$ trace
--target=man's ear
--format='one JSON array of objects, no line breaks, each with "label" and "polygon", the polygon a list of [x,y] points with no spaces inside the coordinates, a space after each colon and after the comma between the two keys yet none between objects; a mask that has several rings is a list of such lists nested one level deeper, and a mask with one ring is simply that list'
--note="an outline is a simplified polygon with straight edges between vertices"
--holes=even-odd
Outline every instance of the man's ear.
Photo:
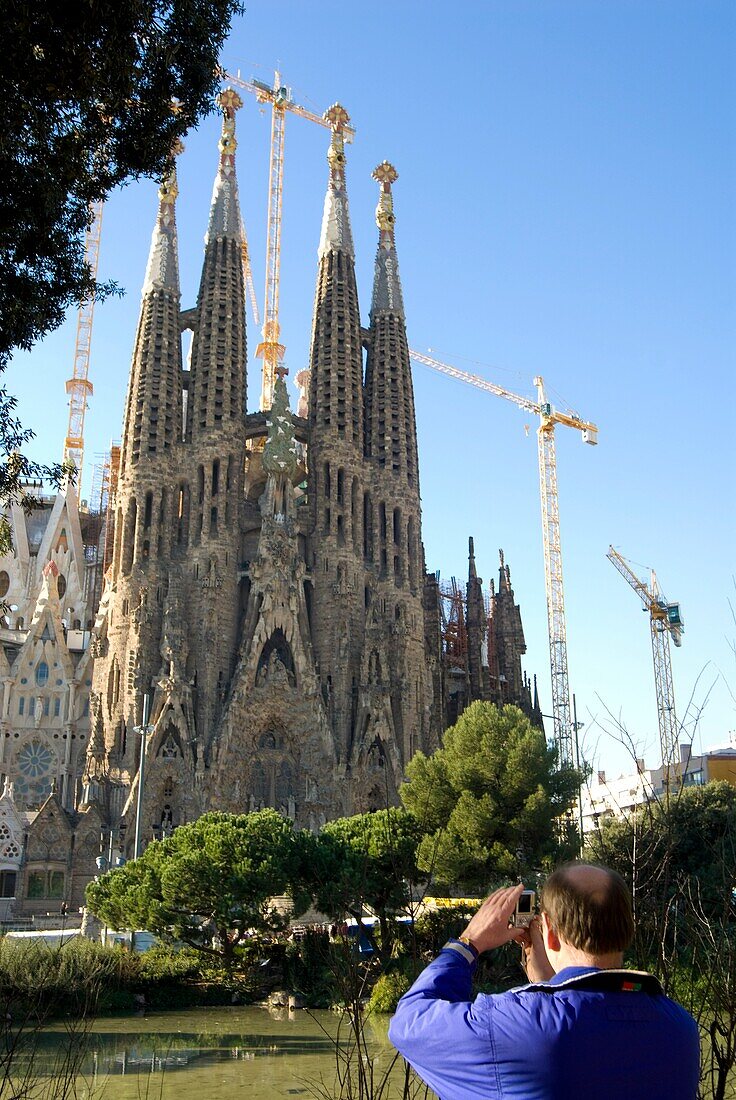
[{"label": "man's ear", "polygon": [[559,952],[561,945],[559,937],[556,931],[550,924],[546,913],[542,913],[542,924],[545,947],[554,952]]}]

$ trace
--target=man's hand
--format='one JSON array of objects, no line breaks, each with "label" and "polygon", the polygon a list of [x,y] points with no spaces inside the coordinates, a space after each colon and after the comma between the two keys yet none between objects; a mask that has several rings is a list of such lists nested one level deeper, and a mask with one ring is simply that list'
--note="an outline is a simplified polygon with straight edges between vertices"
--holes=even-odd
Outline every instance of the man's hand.
[{"label": "man's hand", "polygon": [[528,977],[531,982],[542,982],[547,981],[554,975],[555,971],[549,961],[544,945],[540,916],[535,916],[527,929],[521,930],[523,934],[519,938],[522,949],[522,965]]},{"label": "man's hand", "polygon": [[524,888],[523,884],[497,890],[487,898],[470,921],[462,936],[468,938],[479,953],[492,949],[512,940],[518,940],[522,938],[523,929],[509,927],[509,921],[515,909],[518,899]]}]

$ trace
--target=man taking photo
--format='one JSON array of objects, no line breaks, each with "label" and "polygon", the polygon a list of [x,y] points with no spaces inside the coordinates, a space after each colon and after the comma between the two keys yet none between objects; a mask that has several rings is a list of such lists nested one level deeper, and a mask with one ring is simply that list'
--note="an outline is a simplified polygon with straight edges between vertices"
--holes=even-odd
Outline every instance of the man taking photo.
[{"label": "man taking photo", "polygon": [[[620,968],[634,932],[630,893],[623,879],[613,870],[592,864],[572,863],[558,868],[547,880],[541,895],[541,915],[523,930],[509,925],[524,885],[498,889],[482,905],[458,940],[450,940],[400,1001],[389,1029],[390,1040],[442,1100],[665,1100],[695,1100],[699,1074],[698,1025],[684,1009],[664,995],[656,977]],[[478,955],[512,940],[521,942],[529,984],[502,994],[471,997],[471,980]]]}]

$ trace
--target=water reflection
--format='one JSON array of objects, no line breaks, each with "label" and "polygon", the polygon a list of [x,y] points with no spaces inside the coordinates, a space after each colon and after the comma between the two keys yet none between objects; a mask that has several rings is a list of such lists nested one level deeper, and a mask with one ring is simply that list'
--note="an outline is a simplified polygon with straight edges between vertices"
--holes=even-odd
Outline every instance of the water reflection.
[{"label": "water reflection", "polygon": [[[329,1090],[335,1076],[337,1043],[346,1044],[350,1040],[344,1024],[334,1013],[234,1008],[192,1010],[185,1012],[97,1020],[88,1036],[75,1091],[80,1100],[103,1097],[107,1100],[136,1100],[145,1094],[165,1100],[206,1100],[240,1095],[256,1100],[313,1093],[315,1085]],[[39,1035],[32,1072],[38,1080],[58,1076],[60,1059],[68,1051],[70,1040],[68,1029],[61,1023]],[[390,1065],[393,1053],[385,1033],[385,1023],[378,1019],[367,1024],[378,1073]]]}]

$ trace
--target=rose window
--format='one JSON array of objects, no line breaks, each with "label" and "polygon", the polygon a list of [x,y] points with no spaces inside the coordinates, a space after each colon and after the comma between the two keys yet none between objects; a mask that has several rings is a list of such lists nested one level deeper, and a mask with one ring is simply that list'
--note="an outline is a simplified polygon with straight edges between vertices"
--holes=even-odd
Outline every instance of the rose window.
[{"label": "rose window", "polygon": [[22,748],[18,754],[18,765],[22,774],[30,779],[37,779],[49,772],[53,759],[53,755],[50,749],[41,741],[31,741]]},{"label": "rose window", "polygon": [[48,746],[38,739],[25,744],[20,750],[17,756],[18,775],[14,784],[14,792],[19,802],[27,808],[39,807],[51,791],[51,774],[56,762],[54,754]]}]

